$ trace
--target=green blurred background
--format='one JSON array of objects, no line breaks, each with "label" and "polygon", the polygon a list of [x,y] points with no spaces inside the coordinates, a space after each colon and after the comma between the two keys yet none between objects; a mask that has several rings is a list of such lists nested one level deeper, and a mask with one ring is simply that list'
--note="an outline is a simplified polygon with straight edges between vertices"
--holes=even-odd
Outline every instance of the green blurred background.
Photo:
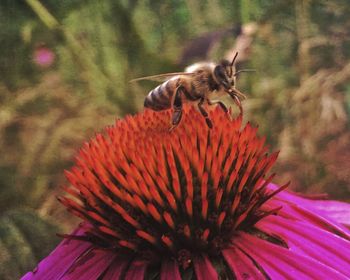
[{"label": "green blurred background", "polygon": [[0,232],[0,279],[15,279],[31,268],[59,242],[54,233],[68,231],[77,223],[54,198],[63,192],[59,187],[66,183],[62,171],[70,167],[76,151],[82,144],[105,126],[113,124],[115,118],[141,111],[144,97],[156,84],[149,82],[130,84],[129,80],[137,77],[183,70],[185,66],[199,60],[229,58],[236,49],[239,53],[238,69],[251,68],[257,71],[240,75],[237,87],[249,97],[244,103],[245,119],[259,126],[260,135],[266,135],[272,150],[280,150],[280,157],[274,169],[278,174],[277,183],[292,181],[291,189],[305,193],[328,193],[331,199],[350,200],[350,134],[349,130],[350,96],[350,4],[348,0],[220,0],[169,0],[165,1],[89,0],[0,0],[0,209],[1,213]]}]

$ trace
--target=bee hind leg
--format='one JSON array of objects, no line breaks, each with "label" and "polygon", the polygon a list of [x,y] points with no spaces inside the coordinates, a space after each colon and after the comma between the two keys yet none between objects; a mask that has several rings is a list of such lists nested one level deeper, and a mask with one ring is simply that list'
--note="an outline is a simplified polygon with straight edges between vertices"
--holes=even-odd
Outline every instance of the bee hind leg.
[{"label": "bee hind leg", "polygon": [[198,104],[198,107],[200,112],[205,119],[206,123],[210,129],[211,128],[213,127],[212,121],[210,120],[208,112],[204,109],[203,104],[205,100],[203,97]]},{"label": "bee hind leg", "polygon": [[183,87],[179,86],[176,90],[173,103],[173,109],[174,109],[172,117],[172,127],[169,129],[171,130],[175,128],[180,122],[182,117],[182,99]]}]

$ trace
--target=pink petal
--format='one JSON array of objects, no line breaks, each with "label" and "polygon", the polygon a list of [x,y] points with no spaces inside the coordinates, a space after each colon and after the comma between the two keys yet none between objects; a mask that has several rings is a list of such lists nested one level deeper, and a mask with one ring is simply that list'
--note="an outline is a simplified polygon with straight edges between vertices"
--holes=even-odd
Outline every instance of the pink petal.
[{"label": "pink petal", "polygon": [[271,279],[329,279],[336,280],[341,279],[350,279],[343,274],[326,265],[321,263],[302,254],[297,253],[292,250],[276,245],[245,233],[242,233],[233,240],[234,244],[251,257],[259,265],[260,265]]},{"label": "pink petal", "polygon": [[[51,280],[59,279],[65,274],[76,260],[82,255],[88,251],[92,248],[92,244],[88,242],[78,240],[70,239],[66,239],[61,242],[51,254],[40,262],[33,272],[29,272],[20,279],[24,280],[33,279],[38,280],[42,280],[53,279]],[[86,226],[82,226],[75,231],[72,235],[80,235],[86,230]]]},{"label": "pink petal", "polygon": [[[323,216],[326,216],[340,223],[345,225],[350,226],[350,204],[348,203],[336,201],[315,199],[309,198],[304,195],[287,191],[283,191],[277,194],[275,198],[286,202],[295,204],[314,211]],[[267,188],[271,190],[275,190],[279,187],[273,184],[269,184]]]},{"label": "pink petal", "polygon": [[319,200],[315,201],[310,201],[309,204],[308,208],[312,209],[316,212],[321,215],[326,216],[344,225],[350,226],[350,204],[348,203],[341,202],[328,200]]},{"label": "pink petal", "polygon": [[145,275],[146,270],[148,265],[148,262],[143,261],[139,260],[134,260],[131,264],[126,274],[125,279],[126,280],[143,280]]},{"label": "pink petal", "polygon": [[246,280],[248,279],[263,280],[267,279],[263,275],[257,268],[252,261],[252,260],[247,257],[243,252],[236,248],[229,248],[231,249],[226,249],[222,251],[222,253],[226,261],[226,262],[231,269],[235,276],[237,280]]},{"label": "pink petal", "polygon": [[311,225],[304,222],[298,222],[296,221],[292,223],[284,218],[276,216],[271,216],[261,221],[255,226],[264,232],[281,237],[289,246],[290,250],[304,255],[330,267],[342,273],[350,278],[350,242],[349,242],[338,236]]},{"label": "pink petal", "polygon": [[70,269],[65,274],[61,279],[64,280],[72,280],[70,279],[79,280],[85,280],[92,279],[90,280],[96,279],[106,270],[113,260],[115,256],[114,252],[98,249],[91,250],[76,261]]},{"label": "pink petal", "polygon": [[167,280],[171,279],[176,280],[181,280],[180,271],[179,273],[178,263],[174,260],[167,260],[169,261],[164,261],[162,262],[161,273],[161,280]]},{"label": "pink petal", "polygon": [[114,260],[110,265],[106,272],[106,273],[103,278],[103,280],[112,280],[119,279],[119,278],[125,270],[130,261],[127,259],[121,259],[117,257]]},{"label": "pink petal", "polygon": [[350,230],[335,221],[329,217],[320,215],[312,209],[303,207],[303,205],[299,205],[273,198],[263,205],[263,209],[267,210],[276,208],[282,205],[282,209],[278,213],[278,215],[292,220],[306,221],[312,224],[325,230],[333,233],[343,237],[350,240]]},{"label": "pink petal", "polygon": [[195,273],[198,280],[218,279],[218,276],[216,271],[210,261],[206,256],[201,256],[203,257],[196,257],[198,258],[194,259],[194,263]]}]

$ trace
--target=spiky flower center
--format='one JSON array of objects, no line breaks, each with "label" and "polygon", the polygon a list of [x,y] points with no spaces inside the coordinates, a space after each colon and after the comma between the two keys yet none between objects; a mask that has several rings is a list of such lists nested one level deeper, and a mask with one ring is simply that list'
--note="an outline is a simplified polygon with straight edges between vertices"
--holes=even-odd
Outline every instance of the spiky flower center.
[{"label": "spiky flower center", "polygon": [[232,120],[218,108],[210,113],[215,128],[209,129],[198,112],[191,107],[185,107],[183,120],[179,126],[169,133],[170,111],[158,112],[146,111],[134,117],[130,117],[116,122],[115,126],[107,128],[104,134],[99,134],[82,148],[76,160],[76,166],[65,174],[72,185],[65,188],[69,195],[60,199],[72,213],[89,222],[91,228],[83,238],[102,247],[146,257],[168,256],[175,257],[185,268],[194,254],[205,253],[211,255],[219,254],[220,250],[230,245],[232,239],[237,231],[249,231],[258,220],[276,211],[264,211],[260,206],[273,195],[266,192],[265,188],[273,176],[266,178],[267,173],[277,157],[277,153],[267,155],[267,149],[264,145],[264,139],[257,137],[255,128],[248,124],[241,130],[241,118]]}]

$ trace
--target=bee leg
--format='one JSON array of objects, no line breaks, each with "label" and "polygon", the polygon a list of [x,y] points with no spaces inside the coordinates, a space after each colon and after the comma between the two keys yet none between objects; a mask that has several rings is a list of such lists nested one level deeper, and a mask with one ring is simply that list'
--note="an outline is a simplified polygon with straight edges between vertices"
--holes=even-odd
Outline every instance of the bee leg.
[{"label": "bee leg", "polygon": [[240,115],[243,115],[243,109],[240,99],[236,96],[234,96],[234,100],[235,104],[239,107],[240,113]]},{"label": "bee leg", "polygon": [[213,105],[218,104],[222,110],[226,113],[229,113],[229,111],[225,104],[223,102],[219,101],[212,101],[208,99],[207,101],[209,105]]},{"label": "bee leg", "polygon": [[236,94],[232,92],[228,92],[230,96],[238,107],[239,107],[240,113],[241,116],[243,114],[243,110],[241,102],[239,98]]},{"label": "bee leg", "polygon": [[230,118],[231,120],[231,116],[230,112],[224,103],[220,101],[213,101],[208,99],[207,101],[209,105],[213,105],[218,104],[223,111],[227,114],[229,120]]},{"label": "bee leg", "polygon": [[213,127],[212,121],[210,120],[208,112],[204,109],[203,104],[205,100],[203,97],[198,104],[198,107],[200,112],[205,119],[206,121],[206,123],[210,129],[211,128]]},{"label": "bee leg", "polygon": [[176,90],[175,97],[174,95],[173,108],[174,110],[172,118],[172,127],[170,130],[174,129],[180,122],[182,117],[182,96],[183,90],[184,90],[182,86],[179,86]]},{"label": "bee leg", "polygon": [[234,92],[237,97],[241,100],[242,100],[246,99],[246,95],[238,90],[239,89],[233,88],[232,87],[232,92]]}]

